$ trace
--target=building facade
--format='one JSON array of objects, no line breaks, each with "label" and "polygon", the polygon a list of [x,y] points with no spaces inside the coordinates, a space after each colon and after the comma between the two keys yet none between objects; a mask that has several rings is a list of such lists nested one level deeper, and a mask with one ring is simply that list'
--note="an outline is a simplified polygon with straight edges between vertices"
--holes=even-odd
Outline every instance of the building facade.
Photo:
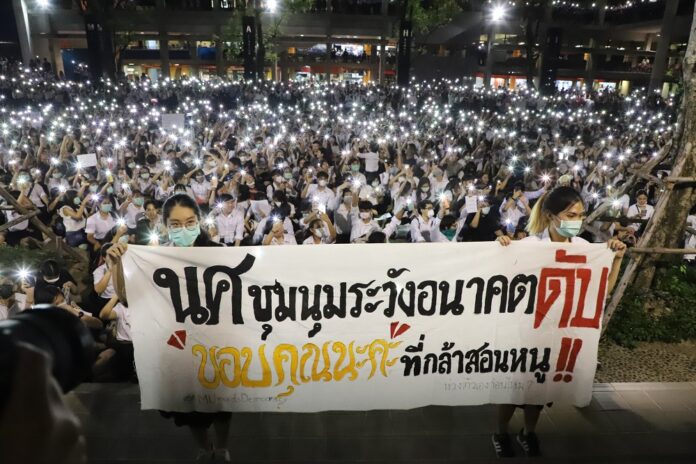
[{"label": "building facade", "polygon": [[[477,84],[498,87],[527,87],[527,76],[532,76],[536,87],[543,87],[545,73],[551,73],[556,88],[579,87],[590,89],[612,88],[625,93],[636,87],[668,93],[680,79],[682,62],[690,31],[694,5],[694,0],[574,1],[550,0],[546,2],[501,2],[482,1],[470,11],[464,12],[447,24],[437,29],[421,41],[423,52],[414,58],[414,72],[418,77],[427,78],[437,75],[462,76],[475,76]],[[533,11],[527,6],[531,3],[540,6]]]},{"label": "building facade", "polygon": [[[325,0],[301,2],[304,12],[285,11],[282,0],[274,1],[264,0],[248,6],[246,0],[125,0],[114,4],[99,22],[113,31],[112,51],[116,71],[129,75],[145,75],[155,79],[168,77],[195,76],[204,78],[214,75],[234,77],[243,74],[243,61],[240,55],[241,33],[241,18],[245,12],[255,14],[257,5],[262,28],[265,32],[266,56],[264,71],[267,78],[278,80],[308,77],[323,80],[385,81],[395,74],[395,32],[398,26],[395,4],[387,0]],[[68,77],[79,73],[88,61],[86,18],[77,0],[13,0],[23,58],[26,62],[34,56],[47,57],[56,70],[65,72]]]}]

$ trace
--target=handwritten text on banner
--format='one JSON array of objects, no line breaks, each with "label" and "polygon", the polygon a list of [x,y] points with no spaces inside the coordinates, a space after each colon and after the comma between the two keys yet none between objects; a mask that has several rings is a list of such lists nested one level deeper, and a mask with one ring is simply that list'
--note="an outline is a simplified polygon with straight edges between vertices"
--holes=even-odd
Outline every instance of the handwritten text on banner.
[{"label": "handwritten text on banner", "polygon": [[132,317],[132,333],[143,408],[176,411],[293,411],[401,409],[432,405],[472,405],[488,403],[543,404],[554,400],[584,406],[590,401],[607,279],[613,256],[604,245],[517,243],[505,248],[496,243],[414,244],[204,248],[130,247],[124,258],[127,291]]}]

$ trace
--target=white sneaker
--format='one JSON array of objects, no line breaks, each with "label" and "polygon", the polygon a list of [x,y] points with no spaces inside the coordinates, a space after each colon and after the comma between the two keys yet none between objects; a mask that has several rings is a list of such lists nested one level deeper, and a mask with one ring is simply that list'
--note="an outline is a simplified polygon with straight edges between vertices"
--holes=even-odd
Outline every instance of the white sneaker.
[{"label": "white sneaker", "polygon": [[212,453],[212,457],[211,462],[218,464],[219,463],[231,463],[231,456],[229,450],[225,448],[221,448],[219,449],[215,449]]}]

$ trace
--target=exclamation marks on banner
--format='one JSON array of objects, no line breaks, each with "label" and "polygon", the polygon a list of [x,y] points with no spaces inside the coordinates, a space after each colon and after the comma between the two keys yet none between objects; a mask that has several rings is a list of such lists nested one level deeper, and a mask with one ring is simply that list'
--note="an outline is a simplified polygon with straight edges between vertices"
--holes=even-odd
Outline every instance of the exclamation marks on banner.
[{"label": "exclamation marks on banner", "polygon": [[561,347],[557,363],[556,370],[557,371],[553,378],[554,383],[562,380],[567,383],[571,381],[573,377],[573,372],[577,358],[583,343],[582,339],[573,339],[564,337],[561,343]]}]

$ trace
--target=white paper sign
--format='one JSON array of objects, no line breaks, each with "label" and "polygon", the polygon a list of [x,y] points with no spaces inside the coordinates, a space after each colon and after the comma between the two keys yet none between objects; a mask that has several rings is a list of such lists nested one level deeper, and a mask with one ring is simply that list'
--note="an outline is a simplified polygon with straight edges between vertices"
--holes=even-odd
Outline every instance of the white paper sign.
[{"label": "white paper sign", "polygon": [[161,114],[161,125],[162,129],[166,130],[179,129],[183,129],[185,124],[185,114]]},{"label": "white paper sign", "polygon": [[467,214],[474,213],[477,211],[477,196],[473,196],[467,195],[465,198],[465,207]]},{"label": "white paper sign", "polygon": [[91,167],[97,166],[98,162],[96,153],[89,153],[87,154],[77,155],[77,160],[82,168]]},{"label": "white paper sign", "polygon": [[428,405],[543,404],[553,401],[585,406],[590,402],[611,253],[604,244],[561,244],[538,242],[515,242],[506,248],[496,243],[459,243],[185,248],[130,246],[124,258],[124,273],[132,317],[131,326],[143,408],[176,411],[294,411],[404,409]]}]

